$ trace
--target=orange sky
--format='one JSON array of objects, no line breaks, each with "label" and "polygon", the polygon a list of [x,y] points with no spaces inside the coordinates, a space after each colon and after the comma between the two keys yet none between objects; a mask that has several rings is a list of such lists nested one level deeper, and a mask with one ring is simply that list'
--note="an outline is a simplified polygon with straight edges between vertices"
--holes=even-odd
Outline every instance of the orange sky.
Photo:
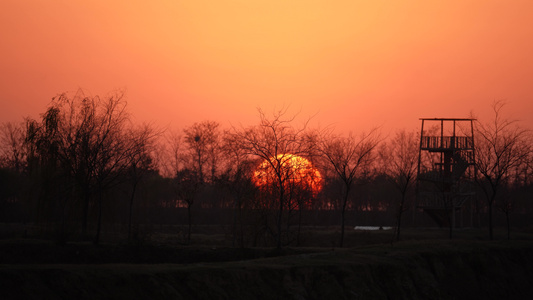
[{"label": "orange sky", "polygon": [[333,125],[340,130],[357,131],[381,124],[386,132],[398,127],[419,128],[419,117],[467,117],[472,110],[481,117],[485,117],[493,100],[508,99],[507,112],[533,129],[533,1],[453,0],[449,1],[265,0],[119,1],[1,0],[0,9],[0,121],[19,121],[24,116],[38,117],[55,94],[82,88],[94,95],[102,95],[117,89],[125,89],[130,109],[136,119],[179,128],[204,120],[215,120],[225,126],[242,123],[246,125],[257,123],[257,107],[267,112],[287,106],[304,117],[314,115],[314,124]]}]

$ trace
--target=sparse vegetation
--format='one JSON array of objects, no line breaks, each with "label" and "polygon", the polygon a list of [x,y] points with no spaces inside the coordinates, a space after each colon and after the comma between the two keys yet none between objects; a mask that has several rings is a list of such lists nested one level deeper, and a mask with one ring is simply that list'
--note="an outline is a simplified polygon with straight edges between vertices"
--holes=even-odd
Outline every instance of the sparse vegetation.
[{"label": "sparse vegetation", "polygon": [[[500,117],[500,104],[495,105],[496,119],[493,127],[481,125],[477,132],[482,141],[477,159],[479,191],[488,200],[469,203],[456,214],[454,241],[445,241],[446,231],[435,227],[429,218],[412,205],[416,145],[414,135],[399,131],[395,138],[383,143],[378,130],[359,135],[315,134],[306,123],[299,128],[293,127],[294,117],[287,117],[284,109],[270,118],[261,112],[258,126],[224,130],[218,123],[206,121],[186,127],[181,134],[162,133],[149,125],[132,125],[121,93],[106,98],[86,97],[80,92],[73,96],[61,95],[52,102],[40,119],[18,124],[2,124],[0,139],[0,281],[3,285],[18,286],[30,285],[37,290],[11,289],[2,295],[8,298],[37,298],[41,295],[70,298],[128,297],[183,298],[272,298],[319,299],[327,296],[346,299],[391,298],[458,298],[483,295],[489,297],[518,297],[530,293],[531,279],[531,254],[533,249],[532,158],[530,132]],[[315,183],[307,185],[296,175],[312,165]],[[395,230],[360,231],[350,229],[357,225],[391,227]],[[270,177],[258,184],[258,167]],[[491,243],[483,232],[488,225],[491,239],[511,241]],[[305,158],[306,163],[286,164],[293,157]],[[513,239],[510,235],[510,212],[513,216]],[[493,216],[492,206],[505,213]],[[401,218],[409,209],[411,218]],[[500,278],[513,278],[516,282],[504,281]]]},{"label": "sparse vegetation", "polygon": [[64,297],[68,298],[89,299],[104,297],[138,299],[151,298],[194,299],[266,299],[277,298],[300,299],[321,299],[332,296],[341,299],[407,299],[420,298],[443,299],[468,299],[480,297],[485,299],[524,298],[532,292],[533,237],[530,232],[522,232],[521,240],[489,242],[481,229],[458,232],[458,239],[446,240],[447,230],[404,230],[402,243],[389,244],[391,231],[349,232],[346,237],[347,244],[353,237],[360,245],[356,247],[335,249],[323,244],[327,241],[336,241],[336,229],[310,228],[305,231],[307,243],[316,245],[312,247],[285,248],[281,251],[271,248],[239,248],[214,246],[212,236],[197,234],[198,240],[205,237],[206,245],[173,246],[155,243],[163,237],[154,237],[146,244],[111,244],[71,243],[61,246],[51,242],[36,240],[0,240],[0,291],[5,299],[27,299]]}]

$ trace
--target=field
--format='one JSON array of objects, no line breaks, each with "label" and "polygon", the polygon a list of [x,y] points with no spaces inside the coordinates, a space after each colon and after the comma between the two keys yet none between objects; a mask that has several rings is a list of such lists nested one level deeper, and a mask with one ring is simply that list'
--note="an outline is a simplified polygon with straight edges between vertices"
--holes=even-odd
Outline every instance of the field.
[{"label": "field", "polygon": [[116,242],[95,246],[87,242],[72,242],[62,246],[43,240],[2,236],[0,243],[0,291],[3,299],[40,299],[44,298],[91,299],[277,299],[468,299],[476,298],[495,299],[522,299],[533,293],[533,235],[528,229],[513,233],[512,240],[506,241],[504,230],[497,230],[496,241],[488,241],[485,229],[463,229],[454,231],[454,240],[449,240],[447,229],[406,229],[402,231],[402,242],[392,243],[392,230],[363,231],[347,230],[346,247],[341,249],[333,246],[338,237],[338,230],[334,228],[303,228],[300,247],[288,246],[281,250],[265,247],[233,248],[230,244],[230,239],[224,229],[195,228],[191,245],[181,245],[178,237],[168,233],[155,233],[136,243]]}]

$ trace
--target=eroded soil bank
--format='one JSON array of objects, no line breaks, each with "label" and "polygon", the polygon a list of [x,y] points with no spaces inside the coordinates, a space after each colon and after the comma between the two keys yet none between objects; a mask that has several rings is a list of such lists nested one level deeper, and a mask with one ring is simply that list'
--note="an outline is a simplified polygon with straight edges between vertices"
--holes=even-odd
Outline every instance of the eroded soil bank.
[{"label": "eroded soil bank", "polygon": [[379,245],[349,249],[330,249],[319,252],[307,251],[295,251],[289,255],[224,262],[210,262],[181,264],[175,263],[111,263],[89,264],[69,263],[3,263],[0,267],[0,293],[2,299],[238,299],[528,299],[533,293],[533,241],[418,241],[387,245]]}]

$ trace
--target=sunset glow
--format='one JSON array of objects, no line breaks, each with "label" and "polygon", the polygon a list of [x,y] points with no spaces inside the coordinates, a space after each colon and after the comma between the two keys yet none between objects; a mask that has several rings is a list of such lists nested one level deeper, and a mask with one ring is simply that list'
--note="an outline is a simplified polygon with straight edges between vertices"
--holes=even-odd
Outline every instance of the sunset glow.
[{"label": "sunset glow", "polygon": [[89,94],[104,96],[117,90],[124,90],[130,110],[136,121],[154,122],[163,127],[182,128],[195,122],[213,120],[225,126],[240,124],[248,125],[256,123],[258,107],[266,111],[287,107],[305,117],[314,116],[313,122],[322,125],[332,125],[342,131],[356,131],[380,125],[387,131],[402,127],[416,129],[419,117],[468,117],[472,110],[480,119],[490,115],[490,102],[507,98],[509,114],[533,128],[533,84],[533,1],[424,1],[416,0],[394,1],[255,0],[189,1],[119,1],[5,0],[0,2],[0,35],[2,39],[0,50],[0,121],[17,121],[26,116],[37,117],[55,95],[65,92],[75,93],[80,87]]},{"label": "sunset glow", "polygon": [[287,191],[295,187],[304,190],[309,190],[315,195],[322,189],[322,178],[320,172],[314,167],[310,161],[305,158],[296,155],[288,154],[279,154],[276,159],[272,158],[268,160],[263,161],[256,169],[253,176],[253,181],[257,186],[262,187],[274,186],[278,185],[278,178],[277,174],[281,174]]}]

